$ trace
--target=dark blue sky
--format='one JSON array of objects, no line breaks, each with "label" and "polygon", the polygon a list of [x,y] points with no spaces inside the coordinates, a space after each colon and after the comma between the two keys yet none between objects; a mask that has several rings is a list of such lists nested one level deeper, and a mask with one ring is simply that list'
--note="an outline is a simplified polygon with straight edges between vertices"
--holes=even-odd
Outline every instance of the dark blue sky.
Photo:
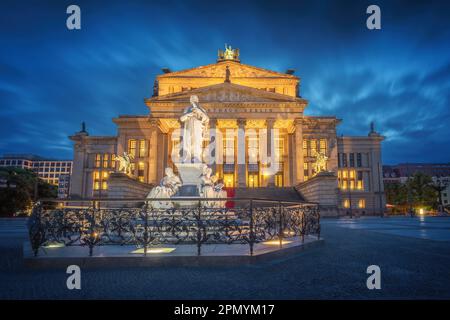
[{"label": "dark blue sky", "polygon": [[[280,71],[293,67],[301,80],[301,95],[309,101],[308,115],[335,115],[343,119],[337,133],[348,135],[367,135],[370,121],[375,121],[377,130],[388,137],[383,146],[384,163],[413,162],[450,162],[450,1],[444,1],[207,1],[123,1],[110,3],[105,1],[1,1],[0,13],[0,153],[36,153],[47,157],[72,158],[72,146],[67,136],[79,130],[81,121],[85,120],[90,135],[114,135],[116,131],[111,119],[120,114],[147,114],[143,99],[151,95],[154,78],[163,66],[178,70],[215,62],[217,49],[227,43],[240,49],[243,63]],[[82,30],[69,32],[66,27],[66,7],[77,3],[82,9]],[[366,28],[366,7],[371,4],[379,4],[382,12],[382,31],[371,31]]]}]

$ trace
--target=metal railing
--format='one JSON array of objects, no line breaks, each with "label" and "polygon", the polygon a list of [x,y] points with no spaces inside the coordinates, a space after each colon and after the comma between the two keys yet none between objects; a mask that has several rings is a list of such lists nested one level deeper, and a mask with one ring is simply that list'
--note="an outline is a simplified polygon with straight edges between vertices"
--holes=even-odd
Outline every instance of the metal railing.
[{"label": "metal railing", "polygon": [[[280,249],[283,245],[283,239],[292,239],[299,238],[303,241],[307,235],[315,235],[320,239],[320,217],[319,208],[316,203],[239,198],[212,199],[202,198],[171,198],[169,199],[154,199],[150,201],[170,201],[176,204],[171,209],[156,209],[151,207],[148,199],[92,199],[70,200],[43,199],[35,204],[28,223],[30,241],[33,252],[37,255],[41,247],[58,244],[66,246],[87,246],[91,257],[95,247],[102,245],[134,245],[143,248],[143,254],[147,255],[148,249],[155,245],[166,244],[196,244],[197,254],[201,255],[202,246],[206,244],[230,244],[237,243],[249,245],[250,255],[253,255],[254,245],[269,240],[278,241]],[[205,206],[210,201],[232,201],[234,208],[212,208]],[[187,201],[191,206],[179,205]]]}]

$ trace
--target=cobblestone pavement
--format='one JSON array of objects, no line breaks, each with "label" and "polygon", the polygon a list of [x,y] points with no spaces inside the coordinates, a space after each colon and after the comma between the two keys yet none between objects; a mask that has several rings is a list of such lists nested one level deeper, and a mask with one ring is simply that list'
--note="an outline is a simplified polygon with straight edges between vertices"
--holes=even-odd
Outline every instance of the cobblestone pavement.
[{"label": "cobblestone pavement", "polygon": [[[116,299],[309,299],[363,299],[450,298],[450,218],[362,218],[357,219],[323,219],[322,227],[325,240],[323,245],[278,260],[249,266],[225,267],[171,267],[90,269],[82,270],[82,290],[70,290],[66,288],[66,274],[64,269],[36,270],[25,268],[22,263],[22,243],[26,238],[25,220],[0,219],[0,299],[18,298],[37,299],[101,299],[105,298]],[[380,265],[382,290],[368,290],[366,286],[366,267],[373,264]]]}]

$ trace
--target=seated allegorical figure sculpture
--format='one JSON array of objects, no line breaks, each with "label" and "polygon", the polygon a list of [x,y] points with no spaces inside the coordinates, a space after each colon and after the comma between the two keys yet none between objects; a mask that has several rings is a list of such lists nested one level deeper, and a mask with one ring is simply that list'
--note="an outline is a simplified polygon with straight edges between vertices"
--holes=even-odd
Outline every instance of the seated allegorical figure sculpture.
[{"label": "seated allegorical figure sculpture", "polygon": [[[182,183],[179,177],[175,175],[172,168],[168,167],[164,170],[166,175],[160,182],[160,185],[153,188],[148,195],[146,199],[166,198],[170,198],[175,195]],[[151,207],[159,209],[173,208],[173,201],[151,201],[149,203]]]},{"label": "seated allegorical figure sculpture", "polygon": [[[211,176],[212,174],[212,169],[206,166],[205,166],[201,180],[202,185],[200,189],[201,191],[200,195],[204,198],[214,199],[215,198],[227,198],[227,192],[221,189],[223,188],[223,183],[215,184],[218,180],[216,175]],[[212,201],[205,201],[204,206],[212,208],[225,207],[225,201],[216,201],[210,200]]]}]

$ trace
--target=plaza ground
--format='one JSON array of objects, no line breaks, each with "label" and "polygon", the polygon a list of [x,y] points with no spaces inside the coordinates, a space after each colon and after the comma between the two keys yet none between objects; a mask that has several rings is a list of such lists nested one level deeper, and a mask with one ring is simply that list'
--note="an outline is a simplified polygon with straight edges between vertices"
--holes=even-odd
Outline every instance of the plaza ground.
[{"label": "plaza ground", "polygon": [[[167,267],[82,269],[82,290],[67,290],[66,285],[67,276],[65,269],[37,270],[24,268],[22,261],[22,242],[27,238],[24,219],[0,219],[0,299],[209,299],[410,299],[450,299],[450,218],[390,218],[330,219],[324,219],[322,223],[322,234],[325,239],[323,245],[279,259],[247,266],[225,267]],[[381,290],[368,290],[366,286],[366,267],[374,264],[381,267]]]}]

